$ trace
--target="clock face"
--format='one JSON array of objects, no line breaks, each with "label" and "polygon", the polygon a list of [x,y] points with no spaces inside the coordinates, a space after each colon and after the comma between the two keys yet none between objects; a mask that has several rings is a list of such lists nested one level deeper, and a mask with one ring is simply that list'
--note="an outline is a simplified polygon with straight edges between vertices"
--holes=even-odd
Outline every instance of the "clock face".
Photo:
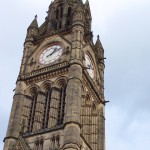
[{"label": "clock face", "polygon": [[88,54],[85,54],[85,64],[87,68],[87,72],[88,72],[91,78],[94,78],[94,67],[92,62]]},{"label": "clock face", "polygon": [[48,64],[53,62],[58,59],[61,55],[63,51],[62,47],[60,45],[56,44],[57,45],[53,45],[45,49],[41,54],[39,58],[39,63],[42,64]]}]

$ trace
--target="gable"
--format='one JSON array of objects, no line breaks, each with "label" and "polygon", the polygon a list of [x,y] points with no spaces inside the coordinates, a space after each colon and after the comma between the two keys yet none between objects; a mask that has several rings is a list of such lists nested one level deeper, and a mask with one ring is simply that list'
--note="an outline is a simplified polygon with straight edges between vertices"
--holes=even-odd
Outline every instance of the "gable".
[{"label": "gable", "polygon": [[20,136],[16,144],[12,150],[31,150],[24,138]]}]

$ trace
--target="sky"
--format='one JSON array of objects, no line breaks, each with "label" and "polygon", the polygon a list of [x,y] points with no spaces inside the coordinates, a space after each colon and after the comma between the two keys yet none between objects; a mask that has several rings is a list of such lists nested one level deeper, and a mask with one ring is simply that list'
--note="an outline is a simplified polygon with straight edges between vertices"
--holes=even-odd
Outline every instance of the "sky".
[{"label": "sky", "polygon": [[[150,67],[150,0],[88,0],[90,1],[92,16],[92,29],[94,33],[94,42],[98,34],[100,35],[101,41],[105,50],[105,57],[107,58],[105,61],[105,99],[111,102],[105,106],[106,124],[106,150],[149,150],[150,146]],[[44,22],[46,16],[46,12],[51,1],[52,0],[14,0],[12,1],[7,0],[1,1],[0,10],[0,86],[0,150],[3,150],[3,139],[5,136],[13,98],[13,89],[15,88],[15,84],[19,71],[23,50],[23,45],[27,28],[37,13],[38,17],[39,26]]]}]

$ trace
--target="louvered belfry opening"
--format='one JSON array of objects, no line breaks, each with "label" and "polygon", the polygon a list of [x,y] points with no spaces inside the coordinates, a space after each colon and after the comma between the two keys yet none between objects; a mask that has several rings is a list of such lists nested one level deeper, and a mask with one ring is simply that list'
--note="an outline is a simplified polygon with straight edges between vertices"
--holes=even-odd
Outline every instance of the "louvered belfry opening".
[{"label": "louvered belfry opening", "polygon": [[72,8],[70,6],[68,9],[67,17],[66,21],[67,19],[66,26],[70,26],[71,24],[71,18]]},{"label": "louvered belfry opening", "polygon": [[55,20],[56,18],[55,22],[56,20],[55,26],[56,31],[57,29],[61,29],[62,27],[62,22],[64,9],[63,8],[63,4],[59,4],[57,7],[55,14],[56,14],[56,17]]}]

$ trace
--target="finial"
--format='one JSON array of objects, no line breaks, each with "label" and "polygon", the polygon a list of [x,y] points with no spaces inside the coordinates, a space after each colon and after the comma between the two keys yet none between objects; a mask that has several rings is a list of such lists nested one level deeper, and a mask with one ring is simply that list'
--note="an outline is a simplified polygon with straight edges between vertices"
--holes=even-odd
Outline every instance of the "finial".
[{"label": "finial", "polygon": [[98,48],[103,48],[103,47],[100,40],[100,36],[98,34],[97,36],[97,40],[95,46]]},{"label": "finial", "polygon": [[35,15],[35,19],[37,20],[37,15]]},{"label": "finial", "polygon": [[87,4],[85,5],[89,4],[89,0],[86,0],[85,4]]}]

